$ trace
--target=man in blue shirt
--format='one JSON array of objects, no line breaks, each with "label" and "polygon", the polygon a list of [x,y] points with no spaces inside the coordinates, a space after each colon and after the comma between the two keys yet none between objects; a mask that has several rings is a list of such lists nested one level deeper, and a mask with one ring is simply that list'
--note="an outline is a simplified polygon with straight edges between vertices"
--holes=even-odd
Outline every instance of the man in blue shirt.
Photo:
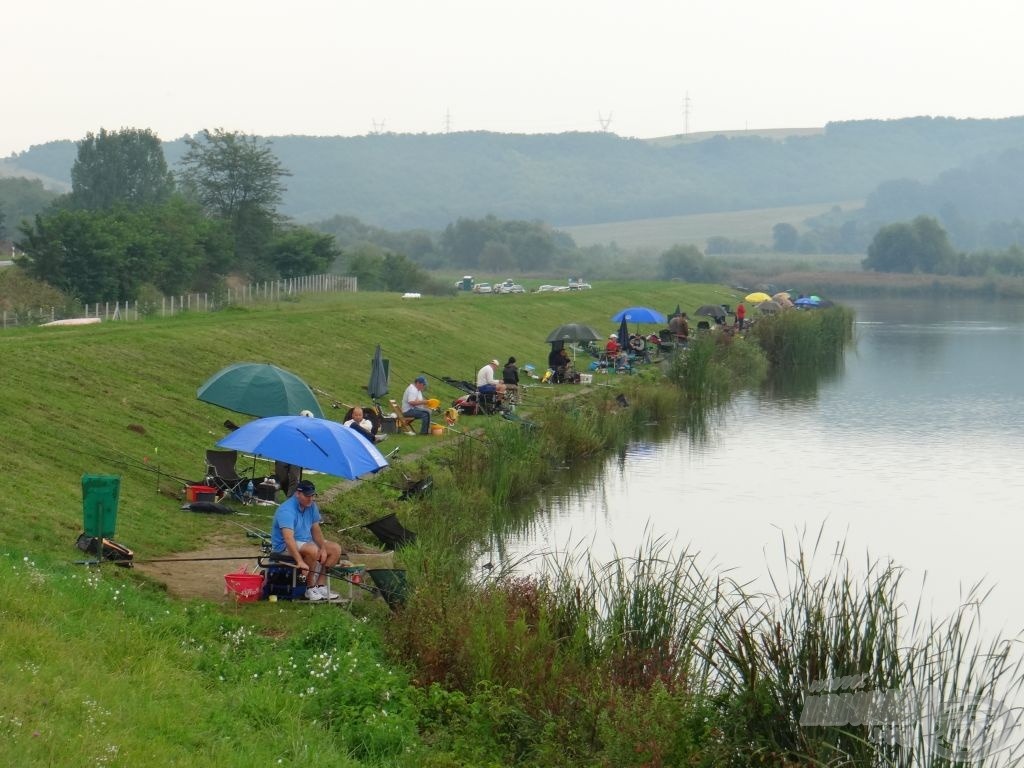
[{"label": "man in blue shirt", "polygon": [[326,540],[320,528],[321,514],[315,501],[316,491],[314,484],[306,479],[296,485],[295,493],[279,506],[274,516],[271,534],[272,551],[290,555],[295,561],[299,569],[305,572],[306,584],[305,598],[312,601],[338,599],[339,595],[331,591],[325,586],[327,571],[340,561],[341,549],[338,543]]}]

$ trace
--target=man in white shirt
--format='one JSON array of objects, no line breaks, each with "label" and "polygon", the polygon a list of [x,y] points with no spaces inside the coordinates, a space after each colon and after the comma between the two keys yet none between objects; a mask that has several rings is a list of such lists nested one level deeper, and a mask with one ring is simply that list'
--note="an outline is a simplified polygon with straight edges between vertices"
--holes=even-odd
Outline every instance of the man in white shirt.
[{"label": "man in white shirt", "polygon": [[430,423],[431,415],[429,410],[424,407],[427,401],[422,396],[422,391],[427,387],[427,380],[422,376],[418,376],[406,389],[403,394],[401,405],[403,415],[409,418],[421,420],[420,435],[430,435]]},{"label": "man in white shirt", "polygon": [[503,397],[506,388],[504,383],[496,379],[495,373],[500,366],[499,360],[494,359],[479,370],[477,374],[476,384],[478,391],[482,394],[496,394]]}]

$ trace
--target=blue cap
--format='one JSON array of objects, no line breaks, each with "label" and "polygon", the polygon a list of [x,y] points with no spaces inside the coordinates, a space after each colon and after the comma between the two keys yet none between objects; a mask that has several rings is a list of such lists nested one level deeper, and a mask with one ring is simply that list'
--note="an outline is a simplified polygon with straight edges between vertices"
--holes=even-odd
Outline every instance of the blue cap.
[{"label": "blue cap", "polygon": [[427,383],[427,381],[424,376],[419,376],[415,378],[415,383],[423,384],[425,387]]}]

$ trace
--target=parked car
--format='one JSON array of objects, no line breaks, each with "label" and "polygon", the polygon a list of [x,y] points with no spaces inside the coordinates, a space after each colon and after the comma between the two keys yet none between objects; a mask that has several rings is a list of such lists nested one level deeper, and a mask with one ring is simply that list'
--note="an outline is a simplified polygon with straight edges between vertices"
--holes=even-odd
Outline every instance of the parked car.
[{"label": "parked car", "polygon": [[538,287],[535,291],[536,293],[547,292],[553,292],[557,290],[556,286],[552,285],[545,284]]},{"label": "parked car", "polygon": [[484,294],[488,294],[493,293],[493,287],[488,283],[478,283],[474,285],[473,290],[474,293]]},{"label": "parked car", "polygon": [[588,290],[592,288],[591,284],[582,281],[580,282],[572,282],[567,286],[568,290]]},{"label": "parked car", "polygon": [[525,289],[522,285],[515,283],[511,280],[506,280],[498,285],[496,289],[497,292],[502,294],[525,293]]}]

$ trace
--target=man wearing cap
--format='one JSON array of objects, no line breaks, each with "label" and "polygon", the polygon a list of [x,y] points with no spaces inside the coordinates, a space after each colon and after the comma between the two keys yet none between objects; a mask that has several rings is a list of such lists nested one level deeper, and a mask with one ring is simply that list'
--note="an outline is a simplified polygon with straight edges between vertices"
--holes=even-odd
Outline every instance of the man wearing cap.
[{"label": "man wearing cap", "polygon": [[422,396],[422,392],[427,386],[427,380],[422,376],[418,376],[406,389],[403,394],[401,405],[402,412],[405,417],[421,421],[420,435],[430,435],[430,410],[424,407],[427,401]]},{"label": "man wearing cap", "polygon": [[311,601],[338,599],[339,595],[331,591],[325,586],[327,571],[339,562],[341,555],[341,549],[338,543],[326,540],[320,528],[321,515],[315,500],[317,494],[314,484],[307,480],[302,480],[296,485],[295,493],[279,506],[274,516],[271,535],[271,545],[274,552],[290,555],[295,561],[299,570],[305,573],[306,585],[305,598]]},{"label": "man wearing cap", "polygon": [[489,363],[485,365],[477,372],[476,383],[478,391],[483,394],[494,394],[503,395],[506,389],[505,383],[496,380],[495,373],[500,366],[498,359],[492,359]]}]

